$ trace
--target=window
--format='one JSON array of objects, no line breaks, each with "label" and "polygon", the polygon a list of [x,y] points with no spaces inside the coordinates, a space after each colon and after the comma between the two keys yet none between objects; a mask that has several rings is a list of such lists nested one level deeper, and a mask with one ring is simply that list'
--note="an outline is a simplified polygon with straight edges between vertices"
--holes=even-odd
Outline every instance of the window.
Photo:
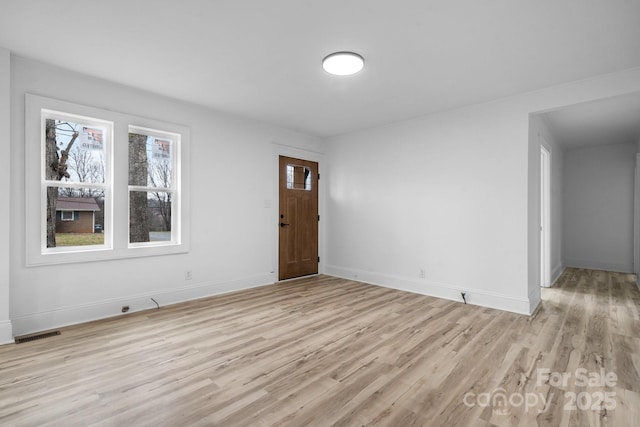
[{"label": "window", "polygon": [[300,190],[311,191],[311,178],[310,174],[311,170],[309,168],[302,166],[288,164],[286,169],[287,177],[287,189],[296,189]]},{"label": "window", "polygon": [[75,217],[74,216],[74,212],[72,211],[60,211],[61,213],[61,221],[74,221]]},{"label": "window", "polygon": [[[102,249],[110,247],[110,239],[95,241],[93,234],[96,215],[100,224],[111,221],[109,214],[105,214],[104,206],[110,203],[109,198],[111,183],[108,165],[111,161],[111,152],[113,123],[109,121],[42,108],[41,113],[42,172],[42,221],[44,225],[43,253],[67,251],[76,247],[93,247]],[[80,212],[91,212],[91,215],[82,214],[87,226],[70,226],[60,222],[80,221]],[[60,244],[60,242],[72,242],[72,244]]]},{"label": "window", "polygon": [[132,246],[159,244],[176,241],[177,236],[174,232],[173,216],[176,191],[174,174],[176,158],[176,153],[179,149],[180,135],[161,131],[130,126],[129,131],[129,242]]},{"label": "window", "polygon": [[27,94],[25,129],[27,165],[26,169],[27,207],[27,265],[33,265],[183,253],[188,251],[188,221],[184,221],[184,205],[188,198],[187,177],[182,175],[182,160],[188,147],[188,129],[181,126],[36,96]]}]

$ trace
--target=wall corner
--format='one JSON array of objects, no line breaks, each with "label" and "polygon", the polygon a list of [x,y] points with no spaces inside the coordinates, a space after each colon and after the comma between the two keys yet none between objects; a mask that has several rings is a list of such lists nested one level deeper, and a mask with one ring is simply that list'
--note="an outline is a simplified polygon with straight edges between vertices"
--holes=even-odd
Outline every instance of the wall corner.
[{"label": "wall corner", "polygon": [[[0,46],[0,150],[5,154],[0,157],[0,194],[4,195],[6,200],[10,199],[11,191],[11,173],[10,154],[11,150],[10,117],[11,81],[10,76],[11,56],[9,51]],[[10,214],[10,203],[1,203],[0,208],[0,344],[12,342],[12,324],[10,318],[10,291],[11,247],[10,233],[11,229]]]}]

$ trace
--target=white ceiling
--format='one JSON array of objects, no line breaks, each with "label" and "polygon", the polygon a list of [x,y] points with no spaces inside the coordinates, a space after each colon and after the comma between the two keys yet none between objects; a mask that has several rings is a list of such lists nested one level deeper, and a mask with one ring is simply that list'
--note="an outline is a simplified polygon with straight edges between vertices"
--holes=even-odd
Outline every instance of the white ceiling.
[{"label": "white ceiling", "polygon": [[[98,77],[321,136],[329,136],[497,98],[611,72],[640,66],[640,0],[439,0],[117,0],[0,0],[0,44],[14,53]],[[355,77],[328,76],[321,68],[321,59],[332,51],[353,50],[365,57],[365,69]]]},{"label": "white ceiling", "polygon": [[565,149],[570,149],[601,145],[628,143],[640,143],[640,92],[626,95],[578,104],[542,114],[548,124],[555,140]]}]

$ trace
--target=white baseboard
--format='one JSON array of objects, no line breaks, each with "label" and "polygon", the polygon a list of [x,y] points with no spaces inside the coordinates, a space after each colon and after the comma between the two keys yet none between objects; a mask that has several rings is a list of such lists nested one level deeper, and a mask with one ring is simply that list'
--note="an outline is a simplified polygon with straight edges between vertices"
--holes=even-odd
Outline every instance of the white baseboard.
[{"label": "white baseboard", "polygon": [[566,268],[563,264],[560,264],[554,268],[551,273],[551,287],[558,280]]},{"label": "white baseboard", "polygon": [[8,320],[6,321],[0,321],[0,345],[6,344],[14,342],[13,335],[12,321]]},{"label": "white baseboard", "polygon": [[124,315],[121,311],[122,306],[127,304],[130,308],[129,313],[156,308],[156,304],[150,298],[155,299],[161,307],[168,305],[225,293],[267,285],[274,283],[274,276],[270,274],[263,274],[222,282],[206,282],[196,283],[191,286],[171,289],[158,292],[142,294],[76,306],[64,307],[50,311],[31,314],[12,318],[13,332],[15,336],[57,328],[116,316]]},{"label": "white baseboard", "polygon": [[601,270],[606,271],[628,273],[633,273],[633,265],[622,264],[606,262],[585,260],[570,259],[566,259],[565,263],[567,267],[579,268],[597,270]]},{"label": "white baseboard", "polygon": [[540,304],[542,300],[541,289],[538,285],[534,289],[530,289],[528,296],[529,306],[529,312],[526,314],[533,314],[536,310]]},{"label": "white baseboard", "polygon": [[[276,280],[272,274],[263,274],[222,282],[201,282],[188,287],[176,288],[153,293],[141,294],[76,306],[63,307],[54,310],[14,317],[8,322],[0,322],[0,344],[13,342],[13,336],[17,336],[122,315],[121,307],[127,304],[130,308],[129,313],[156,308],[151,298],[155,299],[161,307],[168,305],[215,295],[273,284]],[[462,302],[460,292],[466,292],[466,300],[470,304],[523,314],[531,314],[537,306],[537,302],[503,295],[467,287],[459,287],[418,279],[414,279],[385,275],[381,273],[363,271],[336,266],[326,265],[324,269],[325,274],[351,279],[400,290]]]},{"label": "white baseboard", "polygon": [[365,271],[330,265],[325,265],[325,274],[347,279],[356,280],[381,286],[450,300],[462,302],[461,292],[466,292],[466,301],[470,304],[522,314],[530,315],[537,306],[538,302],[531,303],[526,297],[521,299],[468,287],[459,287],[446,284],[432,282],[427,280],[392,276],[377,272]]}]

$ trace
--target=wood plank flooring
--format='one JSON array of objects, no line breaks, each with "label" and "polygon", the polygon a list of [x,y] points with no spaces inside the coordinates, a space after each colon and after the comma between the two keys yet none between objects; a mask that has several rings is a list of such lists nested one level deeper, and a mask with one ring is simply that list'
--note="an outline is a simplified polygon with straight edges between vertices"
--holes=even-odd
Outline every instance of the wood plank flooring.
[{"label": "wood plank flooring", "polygon": [[[324,276],[303,279],[205,299],[62,329],[62,335],[17,345],[0,346],[0,425],[7,426],[162,426],[370,426],[531,426],[599,426],[637,426],[640,414],[640,294],[633,275],[568,268],[553,289],[543,289],[543,303],[535,315],[530,317]],[[609,374],[609,382],[597,381],[600,374]]]}]

